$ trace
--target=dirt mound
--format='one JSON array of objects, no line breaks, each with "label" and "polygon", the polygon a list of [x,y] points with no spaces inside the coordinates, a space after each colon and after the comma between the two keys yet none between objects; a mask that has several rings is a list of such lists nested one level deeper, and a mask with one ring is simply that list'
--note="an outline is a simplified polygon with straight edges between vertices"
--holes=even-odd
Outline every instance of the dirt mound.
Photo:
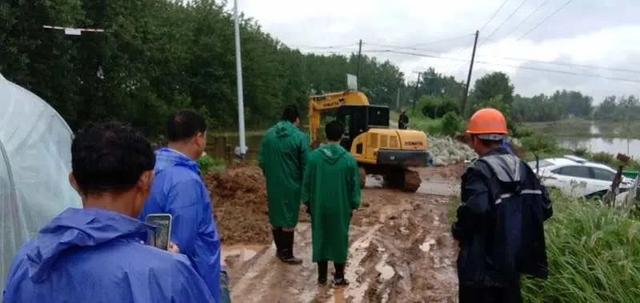
[{"label": "dirt mound", "polygon": [[214,202],[214,211],[221,237],[225,245],[241,243],[268,244],[271,240],[271,230],[268,218],[266,186],[264,177],[260,169],[254,166],[237,166],[229,168],[222,172],[206,175],[206,181]]}]

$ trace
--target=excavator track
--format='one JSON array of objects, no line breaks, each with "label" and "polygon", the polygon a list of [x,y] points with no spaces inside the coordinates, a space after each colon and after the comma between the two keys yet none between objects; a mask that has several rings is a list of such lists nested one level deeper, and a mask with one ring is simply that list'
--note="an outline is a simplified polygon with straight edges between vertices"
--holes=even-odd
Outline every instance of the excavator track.
[{"label": "excavator track", "polygon": [[421,183],[421,179],[419,173],[415,171],[409,169],[405,169],[404,171],[403,190],[409,192],[416,192],[420,186]]},{"label": "excavator track", "polygon": [[389,171],[384,174],[385,183],[388,187],[400,189],[404,191],[411,192],[416,192],[420,186],[421,182],[421,179],[418,172],[405,168],[403,169],[394,169],[393,171]]}]

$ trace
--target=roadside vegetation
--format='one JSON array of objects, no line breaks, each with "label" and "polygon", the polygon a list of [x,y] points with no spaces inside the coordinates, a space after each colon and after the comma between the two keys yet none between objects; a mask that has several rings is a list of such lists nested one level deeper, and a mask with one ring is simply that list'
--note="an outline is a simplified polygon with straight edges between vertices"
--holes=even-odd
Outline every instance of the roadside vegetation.
[{"label": "roadside vegetation", "polygon": [[550,276],[548,280],[525,279],[523,285],[523,293],[525,302],[637,302],[640,295],[640,223],[636,216],[620,210],[608,208],[595,201],[569,198],[553,191],[552,195],[554,215],[545,225]]},{"label": "roadside vegetation", "polygon": [[219,172],[224,170],[226,166],[225,161],[225,160],[220,158],[209,156],[211,155],[206,155],[202,157],[197,161],[199,165],[201,173],[203,176],[213,172]]}]

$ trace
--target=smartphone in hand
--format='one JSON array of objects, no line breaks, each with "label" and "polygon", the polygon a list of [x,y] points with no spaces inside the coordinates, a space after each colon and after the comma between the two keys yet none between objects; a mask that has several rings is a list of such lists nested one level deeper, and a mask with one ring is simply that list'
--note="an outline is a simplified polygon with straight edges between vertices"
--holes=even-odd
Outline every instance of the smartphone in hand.
[{"label": "smartphone in hand", "polygon": [[145,219],[145,223],[153,226],[154,230],[148,233],[148,243],[153,246],[164,250],[168,250],[170,241],[171,231],[171,226],[172,218],[171,214],[165,213],[148,214]]}]

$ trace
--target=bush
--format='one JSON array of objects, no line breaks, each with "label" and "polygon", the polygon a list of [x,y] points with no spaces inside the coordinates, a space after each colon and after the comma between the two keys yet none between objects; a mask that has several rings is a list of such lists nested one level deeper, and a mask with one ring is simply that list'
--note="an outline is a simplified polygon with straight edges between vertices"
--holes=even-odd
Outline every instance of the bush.
[{"label": "bush", "polygon": [[433,119],[442,118],[446,113],[451,112],[459,113],[459,105],[453,100],[449,98],[443,97],[423,96],[419,104],[422,114],[426,117]]},{"label": "bush", "polygon": [[197,161],[199,165],[201,173],[205,175],[210,172],[212,172],[224,170],[225,167],[225,163],[223,159],[217,158],[212,157],[208,155],[206,155],[202,157]]},{"label": "bush", "polygon": [[523,285],[524,302],[637,302],[640,295],[640,223],[629,216],[614,209],[604,207],[597,203],[586,203],[582,200],[571,199],[553,192],[554,210],[555,214],[546,224],[545,229],[550,275],[548,280],[525,279]]},{"label": "bush", "polygon": [[613,155],[607,153],[601,152],[597,153],[595,153],[591,155],[591,159],[592,161],[606,164],[611,164],[615,162],[615,159]]},{"label": "bush", "polygon": [[458,133],[462,131],[463,125],[463,120],[459,117],[457,113],[453,112],[448,112],[443,116],[442,121],[441,128],[442,134],[449,136],[454,136]]}]

